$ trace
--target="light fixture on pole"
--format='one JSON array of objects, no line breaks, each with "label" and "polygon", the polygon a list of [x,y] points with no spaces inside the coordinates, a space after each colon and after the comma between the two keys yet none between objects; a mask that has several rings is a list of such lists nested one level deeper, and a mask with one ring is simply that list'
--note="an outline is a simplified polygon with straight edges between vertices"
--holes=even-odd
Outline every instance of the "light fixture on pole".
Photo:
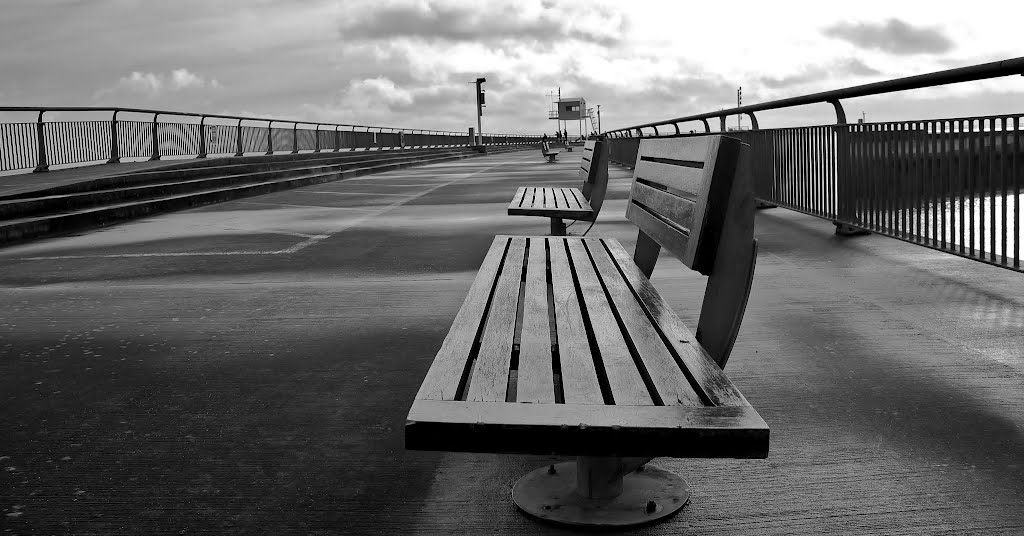
[{"label": "light fixture on pole", "polygon": [[482,108],[485,107],[485,101],[484,92],[480,85],[486,82],[486,78],[478,78],[473,82],[476,86],[476,101],[477,123],[477,130],[474,142],[477,146],[482,145],[482,123],[481,119],[482,115]]}]

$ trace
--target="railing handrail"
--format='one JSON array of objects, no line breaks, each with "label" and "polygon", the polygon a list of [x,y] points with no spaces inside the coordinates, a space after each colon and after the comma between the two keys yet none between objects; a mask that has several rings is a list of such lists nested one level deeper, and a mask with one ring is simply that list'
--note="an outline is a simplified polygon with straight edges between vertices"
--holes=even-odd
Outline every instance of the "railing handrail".
[{"label": "railing handrail", "polygon": [[707,119],[718,118],[724,121],[726,117],[743,114],[750,115],[754,120],[756,129],[756,120],[753,116],[754,112],[792,107],[811,104],[830,103],[836,108],[838,123],[845,124],[846,120],[840,100],[943,85],[1001,77],[1017,74],[1024,75],[1024,56],[999,61],[900,78],[772,101],[642,124],[605,131],[606,135],[632,132],[640,129],[671,125],[675,126],[678,134],[678,123],[693,121],[704,121],[707,130]]},{"label": "railing handrail", "polygon": [[[416,128],[390,127],[299,120],[206,113],[123,107],[64,106],[0,106],[0,112],[33,112],[37,113],[56,112],[93,112],[134,113],[177,116],[182,117],[212,118],[275,123],[291,123],[295,124],[329,126],[374,129],[388,129],[394,131],[410,133],[417,130],[429,134],[468,136],[468,132],[427,130]],[[511,134],[481,133],[480,136],[510,136],[531,137],[535,134]]]}]

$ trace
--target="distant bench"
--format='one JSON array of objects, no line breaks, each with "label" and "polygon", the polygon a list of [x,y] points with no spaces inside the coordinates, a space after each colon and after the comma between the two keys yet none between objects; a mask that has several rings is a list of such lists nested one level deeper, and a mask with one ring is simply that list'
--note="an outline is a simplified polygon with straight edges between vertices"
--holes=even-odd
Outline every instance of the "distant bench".
[{"label": "distant bench", "polygon": [[[757,244],[753,239],[753,202],[749,165],[749,147],[733,137],[712,136],[696,138],[642,139],[626,216],[640,229],[632,257],[616,240],[595,238],[496,236],[464,301],[411,406],[405,430],[407,449],[578,456],[576,461],[550,465],[527,474],[513,488],[513,501],[531,516],[571,525],[622,526],[659,520],[683,507],[690,498],[685,482],[678,476],[645,464],[654,456],[764,458],[768,454],[769,428],[723,372],[743,318],[753,275]],[[649,281],[662,246],[692,269],[709,276],[695,337]]]},{"label": "distant bench", "polygon": [[608,152],[606,142],[601,140],[590,140],[585,144],[579,175],[584,184],[577,188],[519,187],[508,208],[508,215],[544,216],[551,219],[551,234],[555,236],[565,236],[566,228],[563,219],[594,222],[599,214],[606,194],[608,177]]},{"label": "distant bench", "polygon": [[559,153],[559,151],[552,151],[548,143],[543,141],[541,144],[542,155],[548,158],[548,162],[555,162],[555,158]]}]

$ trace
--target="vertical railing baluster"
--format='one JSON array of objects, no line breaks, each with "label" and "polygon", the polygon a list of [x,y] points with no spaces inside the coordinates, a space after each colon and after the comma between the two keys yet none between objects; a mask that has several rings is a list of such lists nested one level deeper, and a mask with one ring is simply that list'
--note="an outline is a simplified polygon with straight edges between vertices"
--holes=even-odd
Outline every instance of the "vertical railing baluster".
[{"label": "vertical railing baluster", "polygon": [[1008,128],[1008,117],[1000,117],[1001,125],[1001,141],[999,145],[999,154],[1000,158],[999,173],[1000,180],[999,191],[1001,202],[1001,220],[1000,247],[1001,257],[1000,264],[1006,267],[1008,256],[1007,244],[1008,224],[1008,204],[1009,198],[1007,190],[1007,173],[1008,167],[1007,163],[1009,139]]},{"label": "vertical railing baluster", "polygon": [[334,139],[335,143],[334,152],[339,152],[341,147],[340,138],[339,126],[335,126]]},{"label": "vertical railing baluster", "polygon": [[968,120],[961,120],[959,123],[956,156],[957,154],[957,183],[958,197],[957,201],[959,221],[958,235],[959,245],[959,253],[962,255],[966,254],[967,240],[965,232],[967,207],[965,203],[965,199],[967,190],[967,183],[966,174],[968,170],[967,165],[967,161],[969,153],[969,129]]},{"label": "vertical railing baluster", "polygon": [[989,204],[989,226],[987,230],[989,235],[989,254],[988,259],[994,263],[996,260],[996,222],[997,224],[996,216],[997,212],[996,205],[996,201],[997,195],[995,185],[997,172],[995,159],[997,139],[997,118],[989,118],[987,121],[989,125],[989,134],[988,159],[986,187],[986,194]]},{"label": "vertical railing baluster", "polygon": [[298,147],[297,130],[297,123],[293,123],[293,134],[292,138],[293,144],[293,149],[290,154],[297,154],[299,151]]},{"label": "vertical railing baluster", "polygon": [[268,149],[266,155],[274,155],[273,143],[272,126],[273,121],[268,121],[268,125],[267,127],[268,131],[267,138],[267,143]]},{"label": "vertical railing baluster", "polygon": [[953,185],[952,174],[953,151],[952,144],[952,121],[939,121],[940,133],[940,144],[939,142],[941,177],[941,210],[942,214],[941,239],[941,247],[945,250],[951,247],[953,234],[951,230],[955,227],[952,198],[952,189]]},{"label": "vertical railing baluster", "polygon": [[1024,139],[1022,139],[1022,134],[1019,116],[1013,118],[1013,139],[1011,156],[1012,166],[1011,176],[1013,181],[1012,190],[1014,194],[1014,228],[1013,232],[1014,240],[1014,244],[1013,265],[1016,270],[1020,268],[1021,217],[1022,180],[1021,175],[1024,171],[1018,161],[1024,154]]}]

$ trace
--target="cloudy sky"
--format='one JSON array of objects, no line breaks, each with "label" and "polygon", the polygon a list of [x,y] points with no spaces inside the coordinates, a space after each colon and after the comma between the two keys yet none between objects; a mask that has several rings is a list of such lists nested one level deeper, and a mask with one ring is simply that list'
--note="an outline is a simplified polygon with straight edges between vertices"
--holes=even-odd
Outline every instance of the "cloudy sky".
[{"label": "cloudy sky", "polygon": [[[733,107],[739,85],[748,104],[916,74],[1024,56],[1019,7],[1013,2],[882,1],[830,2],[746,1],[708,2],[505,0],[470,1],[420,0],[2,0],[0,26],[0,105],[126,106],[416,128],[463,130],[475,123],[472,79],[486,77],[485,132],[551,132],[555,122],[546,120],[551,91],[586,98],[589,106],[600,105],[604,129]],[[850,120],[865,113],[868,120],[917,119],[1020,112],[1024,101],[1024,77],[1013,77],[846,102]],[[762,128],[835,121],[830,105],[763,114]]]}]

